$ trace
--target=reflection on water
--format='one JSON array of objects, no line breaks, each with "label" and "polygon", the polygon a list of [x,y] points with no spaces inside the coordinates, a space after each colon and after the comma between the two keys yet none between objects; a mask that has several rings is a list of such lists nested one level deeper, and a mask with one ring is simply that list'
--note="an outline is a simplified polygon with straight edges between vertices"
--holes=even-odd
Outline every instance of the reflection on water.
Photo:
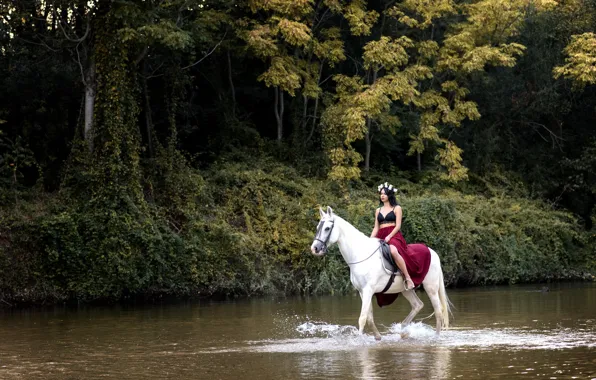
[{"label": "reflection on water", "polygon": [[[405,327],[397,322],[408,313],[406,300],[398,299],[395,307],[375,309],[375,319],[383,336],[382,342],[375,341],[372,335],[359,336],[356,327],[361,300],[355,296],[241,300],[223,303],[189,304],[137,308],[123,307],[41,311],[0,311],[0,379],[76,379],[80,378],[155,379],[171,378],[184,379],[323,379],[390,379],[403,377],[408,379],[507,378],[596,378],[596,283],[553,285],[549,293],[542,293],[531,286],[480,288],[448,291],[455,306],[453,327],[437,337],[432,326],[420,321]],[[432,312],[430,306],[425,306],[420,315],[425,316]],[[430,304],[423,292],[420,299]]]}]

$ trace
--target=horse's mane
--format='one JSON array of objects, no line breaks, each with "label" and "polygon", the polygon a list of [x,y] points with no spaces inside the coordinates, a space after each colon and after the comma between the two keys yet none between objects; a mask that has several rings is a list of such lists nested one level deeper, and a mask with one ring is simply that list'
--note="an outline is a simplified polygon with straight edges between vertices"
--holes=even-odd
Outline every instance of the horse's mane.
[{"label": "horse's mane", "polygon": [[361,235],[360,237],[368,238],[369,236],[366,235],[359,230],[350,223],[336,214],[334,214],[334,217],[338,219],[344,223],[346,228],[345,227],[346,231],[345,232],[353,236],[356,235]]}]

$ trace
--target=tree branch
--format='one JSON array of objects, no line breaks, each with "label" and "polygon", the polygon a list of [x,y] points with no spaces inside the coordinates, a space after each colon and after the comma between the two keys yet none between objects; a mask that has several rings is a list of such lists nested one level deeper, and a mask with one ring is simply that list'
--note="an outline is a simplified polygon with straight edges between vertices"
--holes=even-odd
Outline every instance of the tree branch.
[{"label": "tree branch", "polygon": [[77,55],[77,63],[79,66],[81,74],[82,82],[86,88],[88,86],[85,76],[84,69],[82,65],[79,52],[78,47],[80,43],[78,43],[75,47],[75,48]]},{"label": "tree branch", "polygon": [[88,16],[87,18],[86,29],[85,33],[82,37],[75,39],[69,37],[67,33],[62,24],[63,20],[62,19],[54,9],[54,14],[59,20],[58,19],[58,24],[64,35],[66,39],[72,42],[79,43],[80,43],[86,39],[89,33],[90,29],[90,22]]},{"label": "tree branch", "polygon": [[224,34],[224,35],[220,41],[204,56],[199,60],[192,64],[184,67],[180,69],[183,70],[189,68],[198,64],[201,62],[214,52],[217,48],[224,40],[227,34],[227,30]]},{"label": "tree branch", "polygon": [[149,47],[148,45],[145,45],[143,49],[137,56],[134,61],[134,66],[138,65],[141,61],[146,55],[148,51]]}]

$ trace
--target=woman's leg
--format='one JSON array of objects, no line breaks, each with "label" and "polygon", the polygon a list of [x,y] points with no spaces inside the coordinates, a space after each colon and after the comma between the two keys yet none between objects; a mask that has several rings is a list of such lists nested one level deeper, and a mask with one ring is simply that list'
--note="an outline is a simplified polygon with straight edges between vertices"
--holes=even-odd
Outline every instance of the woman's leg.
[{"label": "woman's leg", "polygon": [[410,290],[414,288],[414,284],[410,277],[404,260],[398,252],[395,246],[391,245],[390,246],[391,253],[398,267],[402,272],[404,276],[404,278],[406,282],[406,290]]}]

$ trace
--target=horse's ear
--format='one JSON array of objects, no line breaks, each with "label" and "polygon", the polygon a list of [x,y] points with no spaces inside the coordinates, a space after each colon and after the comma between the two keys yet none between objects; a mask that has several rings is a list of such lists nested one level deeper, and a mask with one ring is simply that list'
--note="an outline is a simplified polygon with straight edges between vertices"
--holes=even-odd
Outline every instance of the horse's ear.
[{"label": "horse's ear", "polygon": [[319,208],[320,216],[322,218],[326,215],[322,208],[321,207]]},{"label": "horse's ear", "polygon": [[331,216],[333,215],[333,211],[331,207],[329,205],[327,208],[327,213],[330,217]]}]

